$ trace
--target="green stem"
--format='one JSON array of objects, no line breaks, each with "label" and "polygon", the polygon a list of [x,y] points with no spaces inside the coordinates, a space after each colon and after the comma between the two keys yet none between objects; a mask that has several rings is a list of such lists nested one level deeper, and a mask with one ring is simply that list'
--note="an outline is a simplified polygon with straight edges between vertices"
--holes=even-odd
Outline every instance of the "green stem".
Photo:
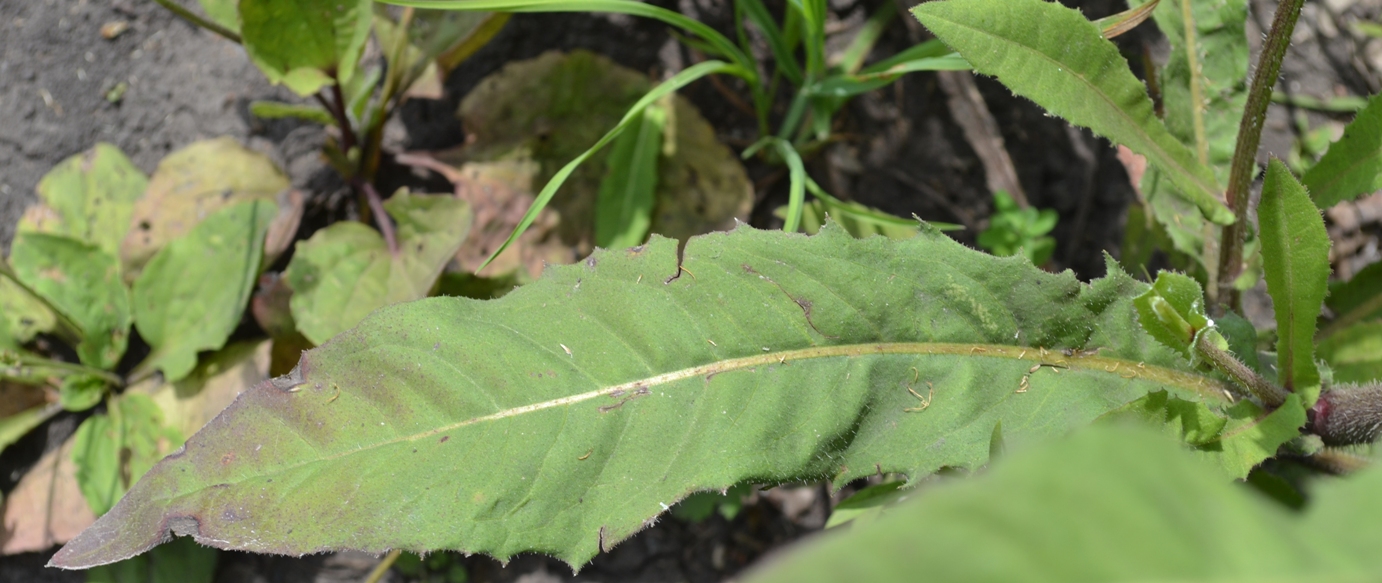
[{"label": "green stem", "polygon": [[121,377],[108,371],[86,366],[81,364],[55,360],[10,351],[0,352],[0,361],[7,363],[12,363],[18,366],[38,367],[98,377],[116,387],[125,387],[125,382]]},{"label": "green stem", "polygon": [[1241,303],[1240,293],[1233,285],[1242,269],[1244,240],[1247,232],[1248,189],[1256,173],[1256,156],[1268,107],[1271,102],[1273,88],[1278,78],[1282,62],[1304,0],[1280,0],[1273,22],[1264,44],[1256,72],[1253,77],[1246,106],[1241,121],[1231,165],[1226,200],[1234,211],[1236,222],[1224,228],[1219,263],[1219,312],[1225,300],[1236,309]]},{"label": "green stem", "polygon": [[1207,361],[1217,370],[1223,373],[1237,384],[1251,392],[1269,409],[1275,409],[1285,402],[1289,395],[1286,390],[1269,382],[1238,360],[1231,354],[1212,345],[1208,335],[1202,335],[1195,345],[1195,352]]},{"label": "green stem", "polygon": [[222,26],[197,15],[179,5],[173,0],[154,0],[159,4],[173,13],[194,25],[219,35],[229,40],[238,44],[242,44],[242,39],[240,35]]}]

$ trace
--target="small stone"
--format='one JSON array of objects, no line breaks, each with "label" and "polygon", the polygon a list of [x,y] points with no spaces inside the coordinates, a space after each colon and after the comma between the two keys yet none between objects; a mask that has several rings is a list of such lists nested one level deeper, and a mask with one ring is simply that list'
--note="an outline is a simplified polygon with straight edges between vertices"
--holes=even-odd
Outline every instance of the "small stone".
[{"label": "small stone", "polygon": [[113,40],[128,30],[130,26],[129,22],[124,20],[117,20],[108,22],[102,25],[100,29],[100,33],[103,38],[107,40]]}]

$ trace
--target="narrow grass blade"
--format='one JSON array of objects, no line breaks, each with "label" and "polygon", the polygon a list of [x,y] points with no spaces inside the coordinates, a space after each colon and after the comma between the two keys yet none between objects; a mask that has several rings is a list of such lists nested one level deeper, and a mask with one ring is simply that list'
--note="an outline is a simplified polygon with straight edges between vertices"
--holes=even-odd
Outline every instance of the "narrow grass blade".
[{"label": "narrow grass blade", "polygon": [[741,7],[750,21],[762,31],[774,56],[776,65],[779,71],[794,85],[800,85],[803,81],[801,69],[793,52],[787,43],[781,30],[773,19],[770,13],[760,0],[740,0],[736,3]]},{"label": "narrow grass blade", "polygon": [[532,223],[575,169],[589,157],[619,136],[633,121],[643,114],[644,109],[663,97],[707,75],[721,73],[734,74],[742,70],[737,65],[716,61],[706,61],[685,69],[657,86],[633,105],[621,121],[592,146],[563,167],[554,175],[539,193],[533,203],[508,238],[485,261],[477,271],[481,270],[512,244]]}]

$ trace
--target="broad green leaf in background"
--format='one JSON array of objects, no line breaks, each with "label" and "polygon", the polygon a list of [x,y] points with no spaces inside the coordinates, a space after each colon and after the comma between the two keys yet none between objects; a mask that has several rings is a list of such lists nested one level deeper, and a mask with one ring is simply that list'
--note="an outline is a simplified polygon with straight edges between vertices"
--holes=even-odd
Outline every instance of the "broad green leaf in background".
[{"label": "broad green leaf in background", "polygon": [[301,242],[284,276],[294,293],[290,301],[293,317],[300,332],[315,344],[322,344],[333,336],[354,326],[371,312],[387,305],[424,298],[468,234],[472,219],[469,205],[449,195],[413,195],[401,190],[383,204],[397,226],[398,254],[392,257],[383,238],[372,228],[357,222],[340,222],[317,232],[307,241]]},{"label": "broad green leaf in background", "polygon": [[198,0],[203,10],[212,21],[233,32],[237,33],[241,30],[237,8],[238,0]]},{"label": "broad green leaf in background", "polygon": [[1326,337],[1343,328],[1358,322],[1372,320],[1382,317],[1382,263],[1374,263],[1361,270],[1346,282],[1331,286],[1326,301],[1329,308],[1336,314],[1336,318],[1321,330],[1319,336]]},{"label": "broad green leaf in background", "polygon": [[197,225],[184,237],[170,242],[150,261],[134,284],[132,292],[136,327],[153,350],[132,376],[139,376],[159,368],[170,383],[181,379],[194,368],[198,351],[219,349],[239,323],[250,294],[258,278],[266,232],[277,211],[274,203],[264,200],[252,200],[221,209]]},{"label": "broad green leaf in background", "polygon": [[601,183],[596,202],[595,239],[598,246],[608,248],[620,248],[636,246],[644,241],[651,225],[658,182],[658,169],[663,150],[663,131],[668,121],[669,107],[662,105],[650,105],[614,142],[606,161],[607,171]]},{"label": "broad green leaf in background", "polygon": [[161,411],[147,395],[130,393],[111,399],[107,411],[88,417],[76,431],[72,458],[77,467],[77,480],[81,490],[93,512],[98,516],[107,512],[134,483],[158,461],[182,445],[184,439],[176,430],[165,427]]},{"label": "broad green leaf in background", "polygon": [[28,292],[19,284],[0,274],[0,319],[3,323],[0,332],[5,337],[0,339],[0,345],[15,349],[20,344],[26,343],[39,333],[53,331],[57,326],[57,319],[54,313],[38,298]]},{"label": "broad green leaf in background", "polygon": [[1336,204],[1382,188],[1382,98],[1374,96],[1352,122],[1345,127],[1343,135],[1305,175],[1302,179],[1316,205],[1323,210]]},{"label": "broad green leaf in background", "polygon": [[354,73],[362,51],[368,40],[372,19],[371,0],[240,0],[239,7],[243,44],[251,59],[274,84],[282,83],[300,96],[309,96],[328,85],[348,82]]},{"label": "broad green leaf in background", "polygon": [[92,149],[64,160],[47,173],[39,182],[36,190],[41,201],[27,209],[16,228],[20,232],[37,232],[62,235],[92,244],[109,254],[116,255],[130,225],[134,203],[144,195],[149,180],[116,146],[99,142]]},{"label": "broad green leaf in background", "polygon": [[[436,298],[380,309],[357,327],[306,353],[294,373],[250,388],[188,443],[185,453],[158,466],[110,513],[54,557],[53,565],[71,568],[107,563],[143,552],[165,539],[170,527],[214,546],[293,554],[332,549],[455,549],[507,557],[526,551],[551,553],[576,566],[644,527],[648,521],[692,492],[724,489],[742,482],[830,478],[837,486],[882,471],[919,479],[942,467],[977,468],[988,459],[993,428],[1001,420],[1005,442],[1019,445],[1066,433],[1152,391],[1164,390],[1191,400],[1221,400],[1225,385],[1188,369],[1184,361],[1135,326],[1131,299],[1147,288],[1110,264],[1106,278],[1082,285],[1071,273],[1047,274],[1020,258],[996,258],[966,248],[929,227],[910,240],[858,239],[829,224],[817,236],[740,229],[690,239],[678,266],[677,241],[656,237],[640,248],[598,251],[580,264],[549,268],[544,278],[494,301]],[[197,525],[169,517],[199,516]]]},{"label": "broad green leaf in background", "polygon": [[106,393],[107,383],[103,378],[92,375],[75,374],[63,378],[59,390],[59,402],[64,409],[70,411],[83,411],[91,408],[100,403]]},{"label": "broad green leaf in background", "polygon": [[75,349],[82,362],[95,368],[113,369],[125,351],[132,318],[129,293],[122,280],[119,260],[92,244],[63,236],[29,232],[19,234],[14,241],[11,258],[14,271],[25,284],[45,298],[56,308],[82,329],[85,338]]},{"label": "broad green leaf in background", "polygon": [[1072,123],[1088,128],[1143,155],[1168,175],[1179,191],[1211,221],[1229,225],[1234,219],[1232,212],[1217,199],[1220,189],[1211,170],[1196,160],[1192,152],[1172,136],[1154,113],[1152,101],[1114,45],[1102,37],[1099,28],[1072,9],[1041,0],[948,0],[921,4],[912,11],[934,34],[968,60],[978,72],[997,77],[1005,86]]},{"label": "broad green leaf in background", "polygon": [[1272,159],[1269,164],[1258,211],[1267,288],[1272,298],[1277,324],[1279,381],[1284,388],[1300,391],[1320,384],[1320,378],[1314,360],[1315,325],[1325,296],[1330,272],[1329,253],[1330,241],[1318,208],[1311,201],[1306,191],[1280,160]]},{"label": "broad green leaf in background", "polygon": [[146,394],[161,408],[166,425],[177,430],[185,437],[191,436],[234,400],[240,392],[268,378],[270,340],[232,343],[214,353],[201,357],[194,371],[177,382],[158,382],[154,379],[129,387],[126,392],[140,392]]},{"label": "broad green leaf in background", "polygon": [[125,268],[126,282],[133,282],[143,267],[165,244],[186,234],[200,222],[224,207],[247,200],[279,200],[280,209],[288,205],[277,196],[290,188],[290,181],[267,156],[246,148],[233,138],[222,137],[195,142],[170,154],[161,160],[150,181],[146,195],[136,203],[132,218],[133,224],[121,246],[120,256]]},{"label": "broad green leaf in background", "polygon": [[1171,442],[1131,428],[1113,427],[1081,432],[1068,440],[1015,454],[981,477],[947,484],[914,495],[913,500],[874,523],[817,538],[742,579],[751,583],[836,581],[911,582],[921,577],[938,583],[968,581],[1138,582],[1151,581],[1208,582],[1241,581],[1369,581],[1382,575],[1376,548],[1382,541],[1372,519],[1382,517],[1375,489],[1382,487],[1382,472],[1374,469],[1354,478],[1321,485],[1312,491],[1314,503],[1299,514],[1229,480]]},{"label": "broad green leaf in background", "polygon": [[1382,322],[1365,322],[1344,329],[1320,342],[1317,348],[1319,357],[1330,365],[1335,382],[1347,382],[1364,383],[1382,379]]}]

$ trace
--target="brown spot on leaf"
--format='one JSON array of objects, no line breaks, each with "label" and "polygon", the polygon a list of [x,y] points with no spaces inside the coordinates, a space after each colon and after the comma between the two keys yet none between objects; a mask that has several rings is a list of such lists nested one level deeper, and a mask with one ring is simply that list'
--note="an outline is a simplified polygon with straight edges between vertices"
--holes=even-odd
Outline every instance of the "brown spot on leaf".
[{"label": "brown spot on leaf", "polygon": [[450,436],[445,436],[445,435],[440,438],[439,443],[444,443],[448,441]]}]

